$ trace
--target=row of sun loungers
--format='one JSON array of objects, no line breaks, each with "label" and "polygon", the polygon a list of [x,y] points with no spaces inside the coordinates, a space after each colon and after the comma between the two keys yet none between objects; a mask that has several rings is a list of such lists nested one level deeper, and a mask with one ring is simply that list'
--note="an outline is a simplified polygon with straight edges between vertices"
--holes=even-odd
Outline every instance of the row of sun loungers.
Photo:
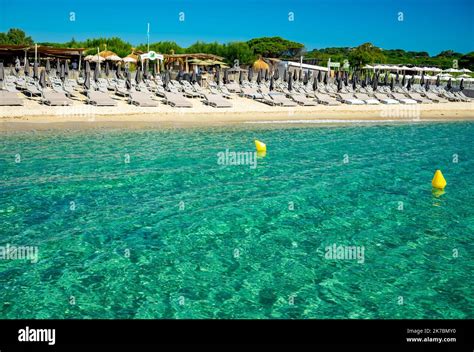
[{"label": "row of sun loungers", "polygon": [[[80,99],[79,94],[86,94],[86,103],[97,106],[116,106],[121,97],[127,98],[128,103],[143,107],[156,107],[158,103],[157,98],[161,97],[164,103],[173,107],[186,108],[192,108],[192,99],[200,99],[204,104],[217,108],[228,108],[233,106],[232,99],[236,95],[274,106],[292,107],[297,106],[314,106],[318,104],[333,106],[342,104],[359,105],[445,103],[449,101],[459,101],[468,102],[473,100],[460,91],[456,92],[447,91],[440,87],[432,87],[427,91],[420,86],[414,85],[410,91],[403,87],[396,86],[392,92],[388,86],[381,86],[375,93],[371,87],[358,87],[354,92],[351,86],[345,86],[338,91],[334,84],[322,85],[315,90],[311,87],[296,83],[293,89],[289,91],[284,83],[278,82],[271,92],[268,83],[258,85],[254,82],[245,82],[241,85],[235,82],[219,86],[212,81],[206,89],[196,83],[192,84],[187,81],[169,81],[165,89],[161,79],[138,82],[113,79],[99,79],[95,82],[91,81],[91,88],[87,91],[83,89],[80,80],[67,79],[63,81],[53,76],[49,78],[51,88],[42,89],[36,81],[29,77],[21,78],[6,76],[0,95],[0,105],[22,105],[23,101],[18,97],[18,93],[22,92],[28,97],[34,99],[39,98],[40,103],[57,106],[72,105],[72,99]],[[113,98],[109,95],[113,92],[117,97]]]}]

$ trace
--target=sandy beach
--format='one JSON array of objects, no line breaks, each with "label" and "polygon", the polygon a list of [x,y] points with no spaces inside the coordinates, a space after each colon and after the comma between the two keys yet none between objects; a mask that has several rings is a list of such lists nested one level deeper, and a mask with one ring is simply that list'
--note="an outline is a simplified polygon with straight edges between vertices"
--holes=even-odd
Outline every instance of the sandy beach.
[{"label": "sandy beach", "polygon": [[233,124],[272,123],[278,124],[289,123],[344,123],[398,121],[402,122],[423,121],[445,121],[474,120],[474,102],[466,103],[456,102],[432,104],[402,105],[371,105],[353,106],[349,105],[331,106],[318,105],[311,107],[300,106],[294,107],[282,107],[270,106],[247,98],[233,97],[232,102],[233,108],[219,109],[205,105],[198,99],[193,99],[193,108],[176,108],[160,103],[157,107],[149,108],[128,105],[125,99],[117,99],[118,105],[114,107],[97,107],[85,104],[80,100],[75,100],[73,106],[59,107],[53,107],[42,105],[36,100],[25,99],[25,106],[2,107],[0,111],[0,131],[8,131],[30,129],[72,128],[94,128],[100,126],[107,126],[129,128],[157,127],[216,126]]}]

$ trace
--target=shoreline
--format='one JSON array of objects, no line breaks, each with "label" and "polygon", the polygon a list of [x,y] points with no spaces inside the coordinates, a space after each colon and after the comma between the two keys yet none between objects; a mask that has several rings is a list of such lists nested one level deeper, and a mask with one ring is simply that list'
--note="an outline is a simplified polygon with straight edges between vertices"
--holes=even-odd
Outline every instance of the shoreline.
[{"label": "shoreline", "polygon": [[164,105],[153,108],[142,108],[128,105],[123,102],[116,107],[111,108],[86,105],[75,105],[68,107],[53,107],[41,105],[31,101],[27,105],[20,107],[2,107],[0,114],[0,132],[23,130],[71,129],[83,129],[103,127],[139,129],[144,128],[174,128],[240,125],[244,126],[259,125],[306,125],[382,123],[444,122],[455,121],[474,121],[474,102],[466,103],[453,102],[441,104],[418,104],[414,106],[398,105],[328,106],[319,105],[311,107],[300,106],[292,108],[274,107],[243,98],[233,98],[232,102],[235,107],[222,110],[198,104],[189,109],[179,109]]}]

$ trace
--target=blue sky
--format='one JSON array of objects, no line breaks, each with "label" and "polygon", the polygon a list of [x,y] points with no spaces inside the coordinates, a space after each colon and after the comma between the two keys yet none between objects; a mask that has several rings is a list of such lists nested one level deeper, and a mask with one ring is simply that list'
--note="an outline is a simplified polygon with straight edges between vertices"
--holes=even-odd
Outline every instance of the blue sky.
[{"label": "blue sky", "polygon": [[[146,42],[146,26],[149,21],[151,28],[150,41],[172,40],[185,47],[198,40],[224,42],[248,39],[263,36],[279,36],[305,44],[307,49],[341,46],[356,46],[367,41],[386,49],[400,48],[406,50],[427,51],[431,54],[436,54],[443,50],[450,49],[464,53],[474,50],[474,0],[277,0],[242,0],[238,1],[214,0],[143,0],[139,1],[121,0],[36,0],[0,0],[0,31],[5,31],[12,27],[22,28],[37,41],[67,41],[73,37],[79,40],[93,37],[118,36],[134,44]],[[69,21],[69,12],[75,12],[76,21]],[[294,12],[294,21],[288,21],[288,12]],[[184,12],[185,20],[179,21],[179,12]],[[398,21],[398,12],[403,12],[403,21]]]}]

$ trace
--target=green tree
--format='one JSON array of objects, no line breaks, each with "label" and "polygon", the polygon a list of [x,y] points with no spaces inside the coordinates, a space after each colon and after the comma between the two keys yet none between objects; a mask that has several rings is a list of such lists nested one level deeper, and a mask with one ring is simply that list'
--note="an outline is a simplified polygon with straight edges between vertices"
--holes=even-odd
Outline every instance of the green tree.
[{"label": "green tree", "polygon": [[255,61],[256,57],[253,51],[246,42],[230,42],[225,47],[225,54],[224,56],[230,65],[234,64],[235,60],[238,60],[239,64],[250,64]]},{"label": "green tree", "polygon": [[13,45],[32,45],[34,44],[33,40],[30,36],[26,36],[25,32],[22,29],[10,28],[7,33],[0,33],[0,44]]},{"label": "green tree", "polygon": [[383,63],[387,60],[381,49],[377,47],[370,43],[365,43],[355,48],[350,51],[348,57],[350,65],[353,67],[359,68],[367,64],[372,63]]},{"label": "green tree", "polygon": [[[162,42],[158,42],[150,44],[150,50],[154,51],[158,53],[166,54],[170,54],[173,52],[176,54],[181,54],[185,52],[185,51],[186,50],[179,46],[176,42],[170,41],[160,41]],[[146,52],[147,50],[147,44],[141,44],[136,48],[139,50]]]},{"label": "green tree", "polygon": [[280,37],[263,37],[250,40],[247,43],[249,47],[253,50],[255,54],[260,55],[267,57],[271,57],[292,58],[300,55],[304,48],[303,44],[287,40]]}]

